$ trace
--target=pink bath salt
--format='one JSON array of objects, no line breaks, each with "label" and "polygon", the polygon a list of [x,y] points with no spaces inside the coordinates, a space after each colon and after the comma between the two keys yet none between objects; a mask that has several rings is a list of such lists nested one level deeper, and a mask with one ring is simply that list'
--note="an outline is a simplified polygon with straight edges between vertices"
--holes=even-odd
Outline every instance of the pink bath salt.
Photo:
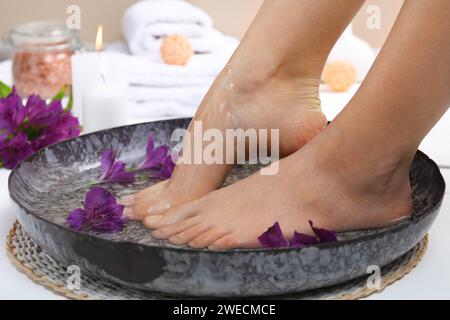
[{"label": "pink bath salt", "polygon": [[62,49],[64,50],[52,51],[16,51],[13,64],[13,80],[19,95],[25,97],[33,94],[37,94],[44,98],[51,98],[65,85],[71,85],[71,57],[74,51],[70,49]]}]

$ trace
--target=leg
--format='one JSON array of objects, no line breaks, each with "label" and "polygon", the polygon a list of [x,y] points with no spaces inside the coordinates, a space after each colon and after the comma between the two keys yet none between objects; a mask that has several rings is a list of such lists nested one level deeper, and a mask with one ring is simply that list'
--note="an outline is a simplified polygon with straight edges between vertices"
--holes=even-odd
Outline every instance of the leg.
[{"label": "leg", "polygon": [[187,243],[194,247],[208,247],[218,249],[259,246],[256,238],[277,220],[289,236],[296,230],[308,233],[307,219],[311,219],[319,226],[331,229],[344,230],[380,226],[410,215],[411,203],[408,171],[415,152],[422,139],[448,108],[450,101],[450,39],[448,35],[450,24],[447,14],[450,10],[450,2],[446,0],[406,1],[387,41],[375,64],[360,89],[342,113],[319,135],[303,148],[280,162],[280,169],[277,175],[271,176],[254,175],[226,188],[213,192],[197,201],[167,213],[163,218],[148,217],[143,221],[147,226],[158,229],[152,233],[157,237],[169,240],[174,243]]},{"label": "leg", "polygon": [[[290,154],[301,147],[324,127],[326,120],[320,109],[318,89],[322,68],[333,45],[363,2],[362,0],[347,0],[345,7],[340,0],[285,0],[265,2],[241,44],[227,65],[215,81],[199,108],[194,120],[201,121],[203,129],[216,128],[223,131],[227,128],[258,129],[276,128],[280,130],[280,152],[282,156]],[[125,211],[129,216],[138,220],[150,214],[162,214],[167,208],[176,206],[200,197],[221,186],[230,168],[225,165],[177,165],[172,178],[163,188],[159,186],[147,189],[124,201],[131,207]],[[190,127],[192,141],[194,135]]]}]

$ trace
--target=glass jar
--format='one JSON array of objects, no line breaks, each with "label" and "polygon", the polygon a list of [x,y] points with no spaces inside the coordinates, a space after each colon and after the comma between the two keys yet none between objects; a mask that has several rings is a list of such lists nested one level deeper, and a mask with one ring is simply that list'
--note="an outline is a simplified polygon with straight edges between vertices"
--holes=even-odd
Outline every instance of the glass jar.
[{"label": "glass jar", "polygon": [[71,81],[71,57],[75,50],[79,48],[78,33],[74,30],[68,29],[64,23],[47,21],[45,22],[32,22],[16,26],[9,34],[8,41],[14,50],[13,67],[13,81],[19,95],[26,97],[32,94],[38,94],[43,98],[48,98],[52,97],[65,85],[70,85]]}]

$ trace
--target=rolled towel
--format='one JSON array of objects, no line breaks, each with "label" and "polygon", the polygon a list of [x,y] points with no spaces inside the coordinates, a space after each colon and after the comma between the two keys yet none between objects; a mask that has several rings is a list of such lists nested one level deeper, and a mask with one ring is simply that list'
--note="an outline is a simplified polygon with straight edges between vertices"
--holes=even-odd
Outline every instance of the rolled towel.
[{"label": "rolled towel", "polygon": [[161,63],[152,61],[146,57],[134,56],[130,56],[128,60],[129,66],[129,73],[131,82],[143,85],[152,85],[159,86],[161,83],[153,81],[159,77],[168,79],[171,78],[179,78],[181,82],[189,84],[190,79],[200,77],[204,78],[209,77],[213,78],[220,72],[227,62],[230,57],[226,55],[206,54],[199,54],[193,56],[187,65],[184,66],[168,65]]},{"label": "rolled towel", "polygon": [[130,118],[135,119],[149,120],[158,119],[180,117],[191,117],[194,115],[198,105],[186,105],[181,103],[177,101],[166,100],[164,101],[157,101],[135,102],[130,102],[128,110]]},{"label": "rolled towel", "polygon": [[165,76],[163,77],[155,75],[147,74],[131,74],[130,77],[130,85],[139,87],[140,86],[146,87],[151,86],[156,88],[175,87],[188,87],[199,86],[203,87],[210,86],[213,82],[215,78],[211,76],[186,77],[170,76]]},{"label": "rolled towel", "polygon": [[[226,64],[232,53],[227,54],[195,54],[185,66],[168,65],[153,60],[147,57],[141,56],[129,56],[128,63],[130,84],[140,86],[168,87],[193,86],[209,86],[213,81],[216,76]],[[130,54],[129,50],[124,42],[116,42],[109,44],[106,48],[107,51]]]},{"label": "rolled towel", "polygon": [[196,87],[173,87],[161,88],[138,86],[129,86],[129,100],[144,102],[149,101],[167,101],[167,100],[180,102],[181,104],[190,106],[191,105],[198,105],[208,90],[210,86]]},{"label": "rolled towel", "polygon": [[[212,29],[204,29],[203,37],[187,37],[189,40],[195,53],[206,53],[231,54],[238,47],[239,42],[235,37],[227,36],[216,30]],[[146,54],[150,54],[155,60],[159,59],[161,45],[163,41],[163,38],[155,38],[150,34],[146,34],[146,39],[142,41],[142,48],[144,48]]]},{"label": "rolled towel", "polygon": [[[195,54],[185,66],[168,65],[163,63],[161,59],[157,61],[147,56],[136,56],[130,55],[128,61],[128,65],[131,79],[136,75],[141,79],[146,75],[151,75],[151,77],[175,77],[184,78],[188,81],[193,78],[202,77],[215,77],[222,69],[228,61],[233,52],[224,52],[215,54],[210,53],[206,54]],[[119,53],[130,54],[124,42],[114,42],[107,46],[106,51],[119,52]],[[137,82],[141,84],[155,85],[153,82],[147,83]]]},{"label": "rolled towel", "polygon": [[[145,46],[151,37],[156,38],[162,36],[164,27],[171,26],[167,29],[172,33],[182,34],[186,30],[188,36],[193,33],[200,37],[200,27],[207,29],[212,27],[212,20],[205,12],[194,6],[184,1],[178,0],[144,0],[134,4],[127,9],[124,15],[122,23],[124,37],[127,41],[130,51],[134,54],[144,54],[148,51]],[[184,29],[185,24],[197,25],[197,27],[193,26],[187,29]],[[151,32],[155,32],[154,36]]]}]

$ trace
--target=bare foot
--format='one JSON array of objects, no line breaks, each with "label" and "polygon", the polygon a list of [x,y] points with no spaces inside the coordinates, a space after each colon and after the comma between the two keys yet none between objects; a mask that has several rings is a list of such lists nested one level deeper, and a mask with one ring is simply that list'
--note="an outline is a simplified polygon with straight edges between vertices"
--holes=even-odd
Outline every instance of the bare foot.
[{"label": "bare foot", "polygon": [[[266,78],[262,81],[247,81],[248,77],[233,70],[233,66],[228,66],[221,73],[204,99],[193,121],[201,121],[203,130],[210,128],[215,128],[223,132],[227,129],[279,129],[280,141],[280,155],[285,156],[295,152],[321,131],[326,126],[326,119],[321,111],[318,93],[319,81],[311,78],[299,77],[293,79],[289,77],[276,77]],[[222,164],[178,164],[171,179],[167,182],[150,187],[121,201],[128,206],[124,213],[134,220],[141,220],[148,215],[162,214],[166,210],[193,200],[221,187],[230,169],[230,165]],[[195,135],[191,124],[189,131],[193,140]]]},{"label": "bare foot", "polygon": [[307,220],[312,220],[316,226],[337,231],[360,229],[385,225],[409,215],[411,211],[411,204],[409,178],[409,162],[391,157],[389,154],[378,157],[378,161],[360,156],[370,154],[367,150],[354,150],[344,158],[336,157],[335,147],[351,146],[352,140],[340,134],[341,130],[332,126],[327,128],[315,139],[299,151],[280,161],[280,168],[278,174],[270,176],[256,174],[227,187],[210,193],[200,199],[167,211],[164,215],[150,216],[144,219],[144,225],[153,229],[152,236],[161,239],[166,239],[175,244],[186,244],[195,248],[225,249],[259,247],[258,237],[269,227],[278,221],[287,238],[291,237],[294,231],[312,234]]}]

